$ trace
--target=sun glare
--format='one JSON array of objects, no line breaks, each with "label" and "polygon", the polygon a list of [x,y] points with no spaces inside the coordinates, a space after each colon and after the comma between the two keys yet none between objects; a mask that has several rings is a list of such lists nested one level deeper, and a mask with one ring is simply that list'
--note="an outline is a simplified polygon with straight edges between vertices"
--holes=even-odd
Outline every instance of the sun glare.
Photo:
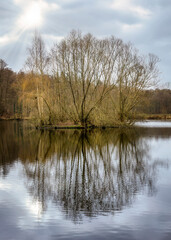
[{"label": "sun glare", "polygon": [[42,10],[39,4],[40,3],[33,3],[31,4],[24,13],[19,19],[19,22],[18,22],[21,28],[25,28],[26,29],[40,27],[43,21]]}]

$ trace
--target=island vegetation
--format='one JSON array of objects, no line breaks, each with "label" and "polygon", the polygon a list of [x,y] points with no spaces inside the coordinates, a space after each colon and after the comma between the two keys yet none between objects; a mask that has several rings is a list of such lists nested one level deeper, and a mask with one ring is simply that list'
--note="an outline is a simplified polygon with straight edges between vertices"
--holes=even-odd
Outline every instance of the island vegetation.
[{"label": "island vegetation", "polygon": [[167,89],[157,89],[155,88],[159,75],[158,65],[159,60],[157,56],[150,54],[146,56],[141,55],[135,47],[130,43],[125,43],[120,39],[113,36],[103,39],[99,39],[88,33],[84,35],[79,31],[73,30],[68,36],[59,42],[54,44],[52,48],[48,51],[42,38],[39,34],[35,34],[30,45],[27,50],[27,58],[22,71],[17,73],[10,69],[3,59],[0,60],[0,117],[3,119],[30,119],[34,122],[36,126],[80,126],[83,128],[90,126],[115,126],[128,124],[132,124],[136,119],[143,118],[156,118],[161,116],[166,119],[171,113],[171,90]]}]

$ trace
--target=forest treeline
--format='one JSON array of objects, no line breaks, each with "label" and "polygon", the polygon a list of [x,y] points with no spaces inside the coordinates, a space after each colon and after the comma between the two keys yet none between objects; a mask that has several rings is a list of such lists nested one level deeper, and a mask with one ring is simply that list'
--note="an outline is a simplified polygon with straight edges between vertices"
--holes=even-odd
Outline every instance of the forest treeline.
[{"label": "forest treeline", "polygon": [[52,48],[48,51],[42,38],[39,34],[35,34],[30,45],[27,50],[27,58],[22,71],[18,73],[12,71],[2,59],[0,61],[0,114],[1,118],[19,118],[24,119],[26,118],[33,119],[37,125],[54,124],[78,124],[83,126],[92,125],[110,125],[122,123],[131,123],[136,117],[139,114],[145,113],[150,114],[171,114],[171,90],[167,89],[154,89],[159,73],[157,64],[159,60],[155,55],[151,54],[144,56],[140,55],[137,49],[129,43],[125,43],[120,39],[113,37],[102,39],[98,39],[90,34],[83,35],[80,31],[72,31],[68,36],[59,42],[54,44]]}]

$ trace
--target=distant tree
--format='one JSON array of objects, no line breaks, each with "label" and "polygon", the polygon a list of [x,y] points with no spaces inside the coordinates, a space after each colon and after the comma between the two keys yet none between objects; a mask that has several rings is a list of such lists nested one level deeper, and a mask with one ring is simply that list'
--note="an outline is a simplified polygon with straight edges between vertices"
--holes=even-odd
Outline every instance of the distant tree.
[{"label": "distant tree", "polygon": [[169,89],[150,89],[152,90],[148,90],[144,91],[143,95],[144,95],[143,101],[140,102],[137,109],[137,112],[149,114],[171,114],[171,90]]},{"label": "distant tree", "polygon": [[4,60],[0,59],[0,115],[2,116],[7,115],[9,116],[13,114],[13,106],[15,103],[16,93],[12,86],[13,82],[15,81],[16,75],[12,70],[7,67],[7,63]]},{"label": "distant tree", "polygon": [[4,60],[0,59],[0,70],[4,70],[7,66],[7,64]]}]

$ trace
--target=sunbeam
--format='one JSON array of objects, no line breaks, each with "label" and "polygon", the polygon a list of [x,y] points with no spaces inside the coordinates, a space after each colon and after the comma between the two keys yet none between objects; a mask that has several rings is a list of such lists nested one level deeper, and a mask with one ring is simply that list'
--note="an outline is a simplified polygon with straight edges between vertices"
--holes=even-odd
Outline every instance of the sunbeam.
[{"label": "sunbeam", "polygon": [[42,9],[40,5],[38,5],[40,4],[35,2],[31,4],[28,9],[26,9],[24,13],[20,16],[18,20],[18,24],[20,28],[26,28],[24,29],[35,28],[40,27],[43,22],[43,18]]}]

